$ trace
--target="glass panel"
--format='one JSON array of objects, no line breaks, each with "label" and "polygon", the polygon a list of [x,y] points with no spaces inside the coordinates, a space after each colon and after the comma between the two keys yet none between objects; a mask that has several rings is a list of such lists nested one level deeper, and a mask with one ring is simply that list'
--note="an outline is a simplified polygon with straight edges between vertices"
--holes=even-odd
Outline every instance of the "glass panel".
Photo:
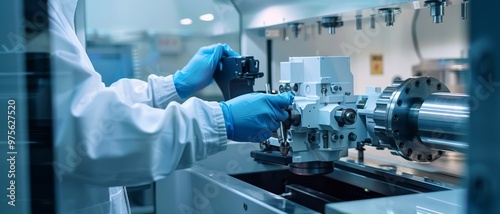
[{"label": "glass panel", "polygon": [[[103,78],[103,82],[108,85],[120,78],[134,78],[145,80],[152,74],[163,76],[173,74],[178,70],[183,68],[200,47],[217,43],[226,43],[239,53],[239,32],[240,26],[238,13],[229,0],[199,0],[195,4],[180,0],[166,0],[132,1],[125,3],[120,0],[101,1],[97,0],[86,0],[87,49],[94,66]],[[216,84],[212,84],[194,96],[208,100],[222,100],[222,96]]]},{"label": "glass panel", "polygon": [[[86,49],[95,70],[101,74],[102,82],[107,86],[122,78],[132,78],[146,81],[149,75],[168,76],[183,68],[201,47],[217,43],[226,43],[235,51],[240,52],[240,26],[239,15],[230,0],[197,0],[196,3],[179,0],[161,0],[135,1],[109,0],[105,1],[95,0],[86,0],[85,7],[86,25]],[[127,187],[132,213],[152,213],[154,209],[154,184],[142,186]],[[206,100],[222,101],[223,97],[217,85],[213,83],[193,96]]]}]

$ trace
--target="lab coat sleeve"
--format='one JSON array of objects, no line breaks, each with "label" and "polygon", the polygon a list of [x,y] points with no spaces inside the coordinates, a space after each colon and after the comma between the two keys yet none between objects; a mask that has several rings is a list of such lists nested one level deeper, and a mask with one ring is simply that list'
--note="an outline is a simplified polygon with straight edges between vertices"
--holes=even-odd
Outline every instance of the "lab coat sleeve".
[{"label": "lab coat sleeve", "polygon": [[158,76],[153,74],[148,76],[147,82],[135,79],[120,79],[109,87],[126,97],[129,101],[134,102],[143,103],[149,106],[157,108],[164,108],[172,101],[182,102],[182,99],[178,95],[174,86],[173,81],[172,75],[166,76]]},{"label": "lab coat sleeve", "polygon": [[81,179],[88,183],[109,186],[123,186],[138,185],[151,182],[162,178],[177,169],[189,167],[195,162],[224,149],[227,139],[222,111],[217,102],[206,102],[196,98],[192,98],[181,104],[174,102],[169,103],[164,109],[153,108],[142,103],[135,103],[128,101],[120,91],[112,88],[105,88],[87,96],[80,102],[73,105],[72,114],[76,121],[78,129],[86,130],[77,137],[81,145],[76,144],[76,148],[85,147],[81,162],[71,171],[71,176]]}]

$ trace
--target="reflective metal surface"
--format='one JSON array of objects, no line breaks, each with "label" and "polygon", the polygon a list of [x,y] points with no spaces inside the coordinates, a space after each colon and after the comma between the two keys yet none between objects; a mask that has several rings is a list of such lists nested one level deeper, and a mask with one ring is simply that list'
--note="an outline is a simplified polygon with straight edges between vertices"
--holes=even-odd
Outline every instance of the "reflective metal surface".
[{"label": "reflective metal surface", "polygon": [[[375,168],[390,172],[401,177],[411,178],[431,183],[438,183],[450,189],[459,188],[464,181],[464,174],[467,170],[466,165],[467,158],[463,153],[449,152],[444,153],[442,157],[430,164],[424,164],[416,162],[411,162],[406,160],[395,154],[389,156],[387,150],[378,150],[373,147],[369,147],[365,146],[363,166]],[[348,157],[341,159],[341,161],[359,164],[358,159],[359,152],[355,150],[350,150]]]},{"label": "reflective metal surface", "polygon": [[469,97],[466,95],[461,95],[445,93],[434,93],[426,99],[420,108],[418,115],[418,128],[420,137],[423,143],[435,148],[454,151],[465,152],[468,147],[466,142],[469,119]]},{"label": "reflective metal surface", "polygon": [[240,143],[231,143],[224,152],[219,153],[210,157],[189,169],[176,171],[164,179],[157,182],[156,200],[156,213],[273,213],[317,213],[315,211],[298,204],[233,177],[229,174],[238,173],[244,173],[281,170],[288,172],[286,167],[270,165],[266,165],[255,162],[249,155],[249,150],[258,149],[258,144]]},{"label": "reflective metal surface", "polygon": [[373,118],[376,125],[374,128],[377,135],[382,140],[384,144],[389,145],[399,153],[405,159],[418,162],[431,162],[439,158],[444,153],[422,144],[415,127],[412,127],[412,120],[417,116],[413,113],[418,106],[425,101],[427,97],[436,92],[449,92],[448,88],[437,79],[430,77],[418,77],[416,78],[410,78],[402,82],[398,82],[386,88],[377,100],[377,107],[375,108]]},{"label": "reflective metal surface", "polygon": [[[414,177],[408,174],[401,175],[398,171],[386,170],[392,167],[388,164],[386,168],[378,168],[350,162],[336,161],[334,172],[329,174],[316,176],[303,176],[294,174],[287,170],[283,170],[238,174],[232,176],[260,188],[281,196],[319,212],[324,213],[324,205],[328,203],[362,200],[383,197],[439,191],[448,190],[455,186],[437,182],[429,178],[424,178],[414,173]],[[436,179],[436,175],[432,178]]]},{"label": "reflective metal surface", "polygon": [[366,200],[349,202],[327,204],[325,213],[330,214],[346,213],[355,214],[364,214],[369,213],[373,214],[382,213],[412,214],[417,213],[435,214],[446,213],[465,213],[465,198],[466,190],[452,190],[448,191],[400,196]]},{"label": "reflective metal surface", "polygon": [[334,171],[334,165],[333,161],[328,161],[324,162],[318,161],[315,161],[311,162],[305,162],[291,163],[290,166],[290,171],[296,174],[301,175],[317,175],[326,174],[330,173]]}]

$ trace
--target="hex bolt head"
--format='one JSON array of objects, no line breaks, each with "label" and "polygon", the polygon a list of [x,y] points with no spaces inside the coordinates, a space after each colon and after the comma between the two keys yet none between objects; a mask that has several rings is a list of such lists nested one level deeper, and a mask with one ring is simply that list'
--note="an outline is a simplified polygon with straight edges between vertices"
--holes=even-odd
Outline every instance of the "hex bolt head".
[{"label": "hex bolt head", "polygon": [[284,93],[285,91],[284,85],[280,85],[278,90],[279,90],[280,93]]},{"label": "hex bolt head", "polygon": [[331,136],[331,140],[332,142],[336,142],[339,138],[340,137],[336,134],[332,134]]},{"label": "hex bolt head", "polygon": [[348,139],[351,141],[356,141],[357,139],[357,135],[355,133],[351,132],[350,134],[349,132]]},{"label": "hex bolt head", "polygon": [[339,86],[335,85],[331,85],[331,87],[330,88],[332,93],[336,93],[339,89]]}]

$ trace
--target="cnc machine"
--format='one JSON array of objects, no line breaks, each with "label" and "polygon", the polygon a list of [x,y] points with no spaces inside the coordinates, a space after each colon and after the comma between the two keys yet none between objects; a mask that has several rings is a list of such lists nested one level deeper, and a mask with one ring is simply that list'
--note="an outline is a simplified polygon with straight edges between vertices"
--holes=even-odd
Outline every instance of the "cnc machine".
[{"label": "cnc machine", "polygon": [[[415,63],[412,75],[396,79],[391,83],[374,87],[362,79],[354,64],[359,62],[354,49],[354,58],[344,54],[320,55],[299,53],[279,62],[277,69],[269,73],[277,59],[255,55],[250,42],[245,53],[260,61],[260,71],[264,73],[263,79],[256,70],[249,70],[251,82],[239,69],[234,79],[240,79],[245,92],[248,86],[258,87],[259,81],[266,78],[276,93],[293,93],[295,97],[294,103],[286,109],[289,113],[289,119],[281,124],[281,128],[267,141],[257,144],[230,143],[225,151],[207,159],[187,170],[174,173],[165,183],[173,183],[190,178],[189,191],[181,191],[180,187],[165,185],[159,187],[172,189],[173,193],[156,197],[168,197],[168,205],[186,212],[213,213],[224,212],[275,213],[463,213],[469,208],[466,202],[467,189],[465,184],[470,137],[471,104],[476,98],[463,93],[455,93],[458,87],[462,92],[469,87],[467,77],[471,67],[467,58],[453,60],[423,59],[419,49],[417,53],[421,64]],[[395,27],[402,22],[398,15],[410,11],[419,10],[420,16],[427,15],[430,23],[439,24],[458,17],[445,16],[453,4],[460,11],[458,19],[467,20],[469,1],[434,1],[357,1],[353,2],[335,1],[335,7],[330,4],[294,2],[289,5],[271,5],[243,2],[236,4],[243,14],[242,23],[245,29],[241,39],[253,38],[251,29],[262,29],[268,39],[267,45],[269,52],[269,38],[284,42],[299,49],[313,44],[315,39],[322,39],[311,34],[322,35],[322,29],[326,28],[333,39],[344,28],[354,26],[356,30]],[[435,67],[446,72],[451,71],[459,77],[460,86],[454,85],[452,80],[433,72]],[[356,92],[360,85],[363,81],[364,93]],[[281,18],[275,15],[281,8],[284,12]],[[459,66],[449,63],[460,62]],[[233,85],[227,88],[239,89]]]}]

